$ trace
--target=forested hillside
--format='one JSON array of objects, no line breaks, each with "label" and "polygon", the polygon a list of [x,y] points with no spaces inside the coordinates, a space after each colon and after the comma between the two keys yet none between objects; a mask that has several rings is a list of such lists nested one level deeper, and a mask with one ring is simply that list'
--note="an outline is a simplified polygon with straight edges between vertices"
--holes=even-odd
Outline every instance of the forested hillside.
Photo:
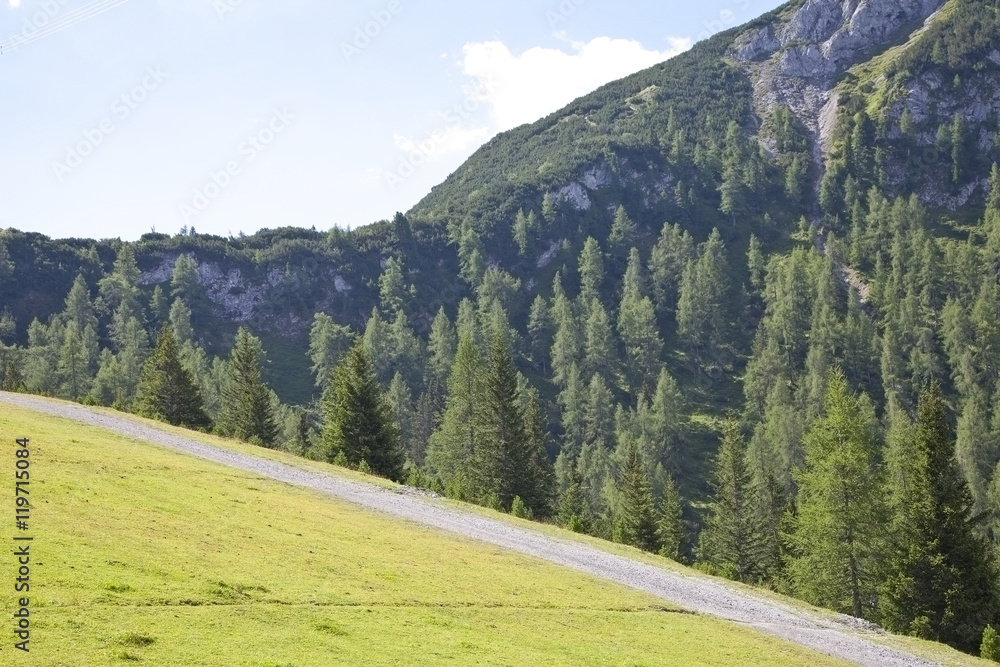
[{"label": "forested hillside", "polygon": [[[3,387],[101,403],[231,435],[400,479],[457,497],[629,543],[741,580],[770,586],[830,608],[976,652],[1000,620],[996,547],[1000,540],[1000,68],[1000,2],[992,0],[861,1],[797,0],[743,27],[715,36],[673,60],[609,85],[540,121],[497,136],[406,215],[352,231],[283,228],[228,240],[195,233],[147,234],[138,242],[49,239],[12,230],[0,232],[0,291]],[[202,404],[185,407],[157,400],[179,386],[196,387]]]}]

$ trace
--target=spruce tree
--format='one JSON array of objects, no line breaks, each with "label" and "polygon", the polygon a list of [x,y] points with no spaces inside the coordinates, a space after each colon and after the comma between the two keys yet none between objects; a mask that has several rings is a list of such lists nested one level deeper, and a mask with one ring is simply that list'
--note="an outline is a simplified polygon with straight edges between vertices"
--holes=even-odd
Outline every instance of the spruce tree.
[{"label": "spruce tree", "polygon": [[594,299],[586,310],[589,314],[584,329],[584,353],[582,369],[584,376],[591,376],[595,374],[601,374],[608,380],[614,381],[617,370],[617,355],[616,344],[607,312],[599,301]]},{"label": "spruce tree", "polygon": [[319,388],[325,388],[330,379],[333,370],[340,361],[353,342],[354,335],[349,327],[335,323],[332,317],[322,312],[317,312],[314,317],[309,336],[309,356],[312,362],[311,369],[315,377],[315,386]]},{"label": "spruce tree", "polygon": [[173,328],[167,324],[160,332],[155,349],[143,365],[134,403],[136,413],[146,417],[163,421],[172,425],[193,428],[210,428],[211,422],[203,407],[201,392],[190,372],[181,365],[177,343]]},{"label": "spruce tree", "polygon": [[672,476],[667,475],[660,507],[657,528],[657,534],[660,545],[659,554],[667,558],[677,561],[681,560],[681,549],[684,543],[685,535],[683,520],[683,503],[676,484]]},{"label": "spruce tree", "polygon": [[549,352],[552,346],[554,331],[551,313],[546,299],[542,295],[537,295],[531,306],[528,324],[529,350],[531,360],[543,373],[547,373],[549,366]]},{"label": "spruce tree", "polygon": [[463,335],[460,339],[448,383],[448,390],[440,426],[431,436],[426,456],[426,464],[429,472],[441,479],[452,495],[466,497],[470,488],[468,473],[469,464],[482,436],[480,427],[485,395],[483,362],[476,346],[468,335]]},{"label": "spruce tree", "polygon": [[580,303],[589,304],[594,298],[599,299],[605,276],[604,257],[599,244],[593,237],[588,237],[585,242],[579,258],[580,292]]},{"label": "spruce tree", "polygon": [[405,457],[400,444],[400,438],[392,408],[382,392],[363,342],[357,340],[336,368],[331,382],[324,395],[322,403],[324,424],[321,441],[328,460],[332,462],[342,456],[352,467],[365,467],[375,474],[396,481],[402,481]]},{"label": "spruce tree", "polygon": [[582,480],[575,466],[571,465],[564,490],[560,495],[558,510],[556,519],[558,523],[566,528],[575,532],[586,533],[590,532],[592,525],[592,521],[588,505],[583,490]]},{"label": "spruce tree", "polygon": [[428,371],[431,379],[442,384],[446,382],[452,366],[457,344],[456,334],[443,306],[442,306],[433,320],[429,336],[427,348],[429,359],[429,366]]},{"label": "spruce tree", "polygon": [[672,315],[676,307],[684,269],[694,253],[694,245],[691,236],[678,225],[665,223],[658,241],[652,251],[649,264],[656,310],[661,317]]},{"label": "spruce tree", "polygon": [[657,514],[655,508],[651,486],[639,449],[633,445],[627,445],[618,482],[618,489],[620,500],[617,517],[616,533],[620,541],[646,551],[655,552],[659,551],[661,545]]},{"label": "spruce tree", "polygon": [[565,387],[569,379],[568,375],[571,367],[580,363],[583,349],[583,337],[575,306],[562,289],[561,277],[558,272],[555,277],[553,287],[554,293],[551,313],[555,329],[550,355],[552,370],[553,382],[561,387]]},{"label": "spruce tree", "polygon": [[629,389],[635,395],[651,391],[655,385],[661,365],[660,358],[664,346],[658,332],[653,303],[648,297],[629,297],[627,293],[621,304],[618,321],[618,330],[626,351],[626,377]]},{"label": "spruce tree", "polygon": [[710,563],[725,575],[743,582],[757,582],[764,575],[767,550],[766,518],[761,507],[759,492],[754,482],[746,457],[746,445],[737,422],[731,417],[724,425],[722,442],[715,460],[711,483],[713,490],[706,527],[701,536],[699,559]]},{"label": "spruce tree", "polygon": [[226,379],[222,394],[222,409],[217,426],[221,434],[268,447],[274,446],[278,434],[278,429],[273,412],[270,392],[263,380],[261,366],[263,359],[263,350],[259,340],[243,327],[239,328],[226,368]]},{"label": "spruce tree", "polygon": [[893,497],[894,524],[892,549],[882,597],[884,623],[894,631],[923,635],[968,652],[976,651],[986,626],[998,621],[997,568],[993,551],[976,527],[981,518],[974,515],[972,497],[955,461],[955,440],[945,404],[937,385],[923,390],[919,402],[917,419],[907,451],[894,457]]},{"label": "spruce tree", "polygon": [[474,449],[470,475],[473,493],[479,502],[486,505],[498,504],[501,509],[508,511],[515,496],[525,497],[530,494],[532,486],[531,456],[528,450],[524,416],[519,402],[516,370],[506,344],[501,336],[495,336],[492,343],[490,355],[487,363],[481,420],[481,435]]},{"label": "spruce tree", "polygon": [[555,489],[554,471],[548,457],[548,436],[546,422],[538,392],[532,387],[528,393],[524,418],[526,435],[525,444],[528,473],[525,477],[525,483],[521,490],[522,498],[535,517],[544,518],[552,514]]}]

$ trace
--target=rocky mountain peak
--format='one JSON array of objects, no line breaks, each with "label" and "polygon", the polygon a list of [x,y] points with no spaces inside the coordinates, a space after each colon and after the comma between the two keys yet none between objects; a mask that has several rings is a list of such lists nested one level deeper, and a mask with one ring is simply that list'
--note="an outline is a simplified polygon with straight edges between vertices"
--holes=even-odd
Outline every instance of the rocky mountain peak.
[{"label": "rocky mountain peak", "polygon": [[839,74],[862,56],[878,51],[891,37],[907,26],[925,20],[944,4],[946,0],[808,0],[783,24],[774,24],[745,34],[734,44],[733,55],[742,62],[773,60],[781,75],[817,80],[826,80]]},{"label": "rocky mountain peak", "polygon": [[754,105],[759,117],[766,118],[777,104],[787,106],[814,137],[814,160],[821,167],[836,116],[837,98],[833,89],[837,78],[852,65],[884,50],[902,30],[928,20],[948,0],[808,0],[783,20],[747,32],[736,39],[730,51],[730,56],[742,64],[754,83]]}]

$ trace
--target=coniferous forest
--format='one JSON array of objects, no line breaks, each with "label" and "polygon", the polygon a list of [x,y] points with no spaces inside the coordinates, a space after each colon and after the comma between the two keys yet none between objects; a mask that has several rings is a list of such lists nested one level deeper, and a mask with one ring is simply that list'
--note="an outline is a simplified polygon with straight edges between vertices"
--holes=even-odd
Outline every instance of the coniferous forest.
[{"label": "coniferous forest", "polygon": [[[1000,28],[1000,5],[994,0],[957,0],[929,29],[897,38],[893,56],[863,61],[839,79],[836,121],[817,162],[814,132],[785,104],[763,113],[752,105],[751,81],[726,55],[746,27],[718,35],[669,62],[608,85],[547,118],[496,137],[409,213],[356,230],[279,228],[224,239],[185,228],[175,235],[151,232],[136,242],[51,239],[10,229],[0,234],[0,387],[101,405],[371,473],[437,493],[626,544],[732,579],[773,589],[899,632],[1000,658],[1000,361],[1000,108],[963,113],[1000,68],[989,56]],[[917,114],[907,104],[906,91],[931,78],[941,84]],[[783,20],[802,3],[792,3],[750,25]]]}]

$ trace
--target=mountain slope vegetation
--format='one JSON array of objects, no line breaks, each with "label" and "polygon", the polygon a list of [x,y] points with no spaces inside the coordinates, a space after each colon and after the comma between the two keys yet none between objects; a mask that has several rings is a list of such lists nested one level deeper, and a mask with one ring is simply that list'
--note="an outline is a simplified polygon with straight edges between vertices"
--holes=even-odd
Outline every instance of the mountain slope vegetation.
[{"label": "mountain slope vegetation", "polygon": [[[1000,626],[995,549],[1000,533],[1000,168],[1000,4],[995,0],[809,0],[791,2],[749,24],[717,35],[672,60],[603,87],[546,118],[495,137],[408,213],[354,231],[279,229],[227,240],[195,233],[147,234],[138,242],[49,239],[12,230],[0,232],[0,291],[3,382],[9,387],[129,408],[154,332],[169,323],[213,421],[225,410],[228,352],[240,325],[253,330],[284,449],[332,461],[321,434],[329,421],[319,401],[354,337],[360,338],[392,412],[410,483],[700,563],[706,569],[783,590],[901,631],[976,651],[986,626]],[[864,517],[830,503],[831,470],[853,471],[855,488],[879,488]],[[931,588],[963,580],[989,582],[983,599],[962,586],[916,600],[903,583],[918,570]],[[910,518],[933,526],[935,514],[958,518],[943,535],[906,529]],[[833,598],[818,594],[818,562],[837,580]],[[961,564],[934,551],[933,540],[961,546]],[[842,522],[838,540],[813,539],[832,517]],[[826,444],[843,436],[855,445],[839,460]],[[856,535],[886,535],[886,541],[858,550]],[[968,607],[979,610],[967,623],[953,622]],[[909,516],[914,501],[926,514]]]}]

